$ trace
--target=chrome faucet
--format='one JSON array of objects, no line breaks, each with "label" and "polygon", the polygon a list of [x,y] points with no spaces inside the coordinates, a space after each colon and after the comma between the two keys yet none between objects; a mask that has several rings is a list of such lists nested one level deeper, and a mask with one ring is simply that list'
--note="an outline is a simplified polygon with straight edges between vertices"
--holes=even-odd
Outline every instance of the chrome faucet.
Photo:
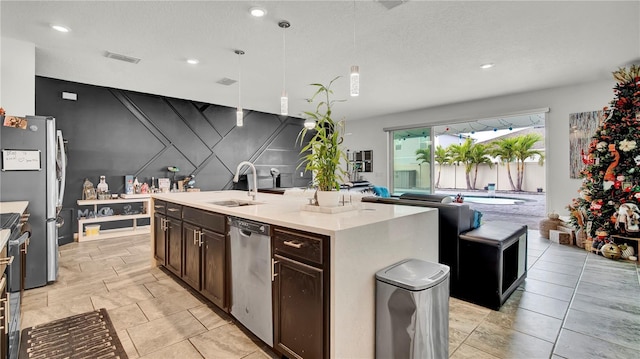
[{"label": "chrome faucet", "polygon": [[250,187],[249,190],[248,195],[251,196],[254,201],[255,201],[257,194],[257,175],[255,167],[251,162],[247,161],[242,161],[237,167],[235,175],[232,182],[237,183],[239,180],[239,175],[240,171],[244,164],[250,166],[253,172],[253,192]]}]

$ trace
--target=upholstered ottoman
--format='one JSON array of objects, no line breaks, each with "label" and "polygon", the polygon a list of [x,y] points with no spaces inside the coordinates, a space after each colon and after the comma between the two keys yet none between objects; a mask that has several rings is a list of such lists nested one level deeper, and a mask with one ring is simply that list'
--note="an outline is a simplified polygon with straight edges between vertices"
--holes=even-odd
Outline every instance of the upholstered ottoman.
[{"label": "upholstered ottoman", "polygon": [[477,228],[460,235],[459,254],[460,297],[471,302],[496,310],[500,308],[512,293],[523,281],[526,276],[527,268],[527,226],[506,222],[488,222]]}]

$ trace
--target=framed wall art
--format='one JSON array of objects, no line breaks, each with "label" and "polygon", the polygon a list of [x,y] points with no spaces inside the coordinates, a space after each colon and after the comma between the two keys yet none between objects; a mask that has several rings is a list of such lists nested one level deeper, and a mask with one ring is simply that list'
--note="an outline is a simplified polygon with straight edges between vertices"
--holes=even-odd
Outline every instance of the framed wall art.
[{"label": "framed wall art", "polygon": [[580,171],[586,166],[584,161],[588,161],[587,157],[589,149],[589,145],[597,129],[601,124],[604,119],[604,111],[600,110],[596,111],[584,112],[570,114],[569,120],[570,132],[569,140],[570,148],[570,178],[580,178]]}]

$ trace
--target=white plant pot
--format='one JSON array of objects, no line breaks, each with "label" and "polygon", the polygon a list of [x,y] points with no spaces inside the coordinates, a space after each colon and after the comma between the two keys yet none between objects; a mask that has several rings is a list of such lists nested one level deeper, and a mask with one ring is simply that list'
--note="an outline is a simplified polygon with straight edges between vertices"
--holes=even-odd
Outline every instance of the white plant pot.
[{"label": "white plant pot", "polygon": [[316,191],[316,196],[319,206],[324,207],[338,207],[340,200],[340,191]]}]

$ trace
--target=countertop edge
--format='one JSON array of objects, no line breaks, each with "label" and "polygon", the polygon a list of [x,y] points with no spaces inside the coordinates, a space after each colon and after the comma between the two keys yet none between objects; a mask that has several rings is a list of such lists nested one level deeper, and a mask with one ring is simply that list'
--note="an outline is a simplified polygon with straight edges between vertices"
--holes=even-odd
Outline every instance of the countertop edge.
[{"label": "countertop edge", "polygon": [[301,207],[307,203],[305,198],[284,196],[276,194],[260,193],[255,201],[262,204],[238,207],[228,207],[213,205],[207,202],[226,199],[247,200],[247,191],[228,191],[188,192],[152,194],[152,198],[213,212],[279,226],[325,235],[332,236],[341,231],[368,225],[373,223],[417,215],[438,210],[433,208],[371,203],[359,203],[357,210],[331,214],[306,211],[302,211]]}]

